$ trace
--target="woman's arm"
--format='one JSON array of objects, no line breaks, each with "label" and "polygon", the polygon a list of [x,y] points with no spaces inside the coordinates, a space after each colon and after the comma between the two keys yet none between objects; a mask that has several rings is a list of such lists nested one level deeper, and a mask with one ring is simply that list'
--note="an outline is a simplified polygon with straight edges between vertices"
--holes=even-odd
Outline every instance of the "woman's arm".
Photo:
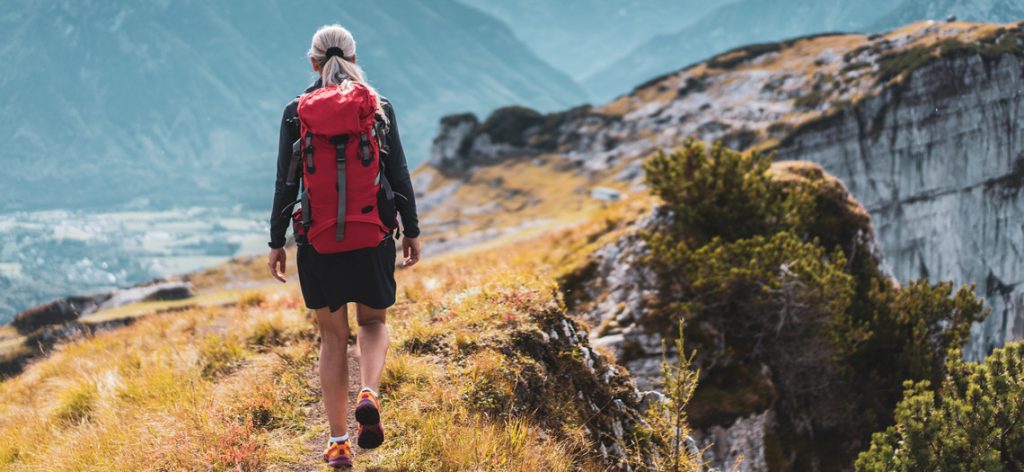
[{"label": "woman's arm", "polygon": [[403,228],[403,235],[408,238],[417,238],[420,232],[413,188],[411,178],[400,139],[397,123],[393,107],[389,102],[385,102],[384,107],[389,123],[388,130],[384,142],[387,147],[388,152],[385,159],[385,175],[393,190],[402,196],[396,196],[396,205],[400,215]]},{"label": "woman's arm", "polygon": [[299,187],[297,183],[288,186],[287,179],[292,156],[292,144],[298,139],[297,127],[294,121],[297,117],[297,101],[293,101],[285,107],[281,123],[273,208],[270,217],[270,238],[269,247],[274,248],[280,248],[284,246],[286,241],[286,234],[291,218],[291,212],[285,208],[296,200]]}]

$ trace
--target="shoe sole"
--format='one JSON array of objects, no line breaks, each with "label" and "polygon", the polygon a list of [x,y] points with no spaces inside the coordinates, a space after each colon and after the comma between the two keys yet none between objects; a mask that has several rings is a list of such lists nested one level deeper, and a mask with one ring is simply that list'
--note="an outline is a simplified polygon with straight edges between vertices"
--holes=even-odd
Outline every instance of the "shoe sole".
[{"label": "shoe sole", "polygon": [[380,429],[374,429],[368,430],[364,427],[363,431],[359,435],[357,443],[361,449],[373,449],[378,447],[384,442],[383,431]]},{"label": "shoe sole", "polygon": [[336,469],[341,468],[349,468],[353,467],[352,463],[351,462],[347,463],[345,463],[339,460],[337,462],[333,462],[329,460],[328,461],[325,456],[325,461],[327,464],[329,466]]},{"label": "shoe sole", "polygon": [[[370,402],[360,405],[355,409],[354,414],[355,418],[363,427],[357,439],[357,444],[364,449],[373,449],[378,447],[384,442],[383,430],[380,424],[380,412],[378,408]],[[368,430],[368,426],[377,426]]]},{"label": "shoe sole", "polygon": [[379,410],[371,405],[361,406],[356,408],[354,414],[356,420],[363,425],[375,425],[380,423],[380,414]]}]

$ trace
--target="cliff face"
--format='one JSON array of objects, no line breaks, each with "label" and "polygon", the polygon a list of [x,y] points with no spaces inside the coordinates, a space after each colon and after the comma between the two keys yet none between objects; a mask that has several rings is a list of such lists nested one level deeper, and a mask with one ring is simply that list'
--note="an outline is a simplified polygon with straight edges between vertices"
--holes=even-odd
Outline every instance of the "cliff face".
[{"label": "cliff face", "polygon": [[[543,115],[520,109],[500,110],[481,123],[466,116],[450,119],[435,144],[431,165],[446,174],[471,172],[479,167],[497,169],[511,161],[553,155],[576,175],[585,175],[588,183],[617,182],[631,188],[642,187],[641,161],[655,149],[676,147],[690,135],[705,141],[721,140],[731,148],[776,150],[780,159],[811,160],[842,180],[850,191],[871,213],[884,262],[899,281],[921,278],[976,284],[993,314],[976,328],[967,355],[975,360],[1002,343],[1024,337],[1024,232],[1021,188],[1024,182],[1024,130],[1015,123],[1024,105],[1022,69],[1024,65],[1024,35],[1019,24],[1005,25],[921,22],[881,35],[824,35],[738,48],[677,72],[650,80],[608,105]],[[438,209],[460,205],[456,197],[438,202]]]},{"label": "cliff face", "polygon": [[1008,55],[992,60],[972,55],[937,61],[916,71],[902,84],[789,137],[778,149],[779,158],[813,160],[844,181],[852,193],[871,211],[884,261],[899,280],[918,278],[974,283],[993,311],[986,321],[975,327],[967,356],[977,360],[1003,343],[1024,337],[1024,213],[1024,131],[1018,122],[1024,114],[1024,63],[1019,56]]}]

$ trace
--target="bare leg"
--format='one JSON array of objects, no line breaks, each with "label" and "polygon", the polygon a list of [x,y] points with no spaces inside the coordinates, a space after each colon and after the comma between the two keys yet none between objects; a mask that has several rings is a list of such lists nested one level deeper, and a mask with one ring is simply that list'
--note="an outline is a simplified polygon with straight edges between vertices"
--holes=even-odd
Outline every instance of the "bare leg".
[{"label": "bare leg", "polygon": [[324,404],[330,427],[330,436],[340,436],[347,433],[348,370],[347,355],[347,343],[349,334],[347,305],[343,305],[338,311],[332,312],[327,308],[316,309],[316,313],[321,337],[320,349],[319,372]]},{"label": "bare leg", "polygon": [[381,376],[384,367],[386,354],[388,347],[388,333],[386,325],[386,309],[376,309],[356,303],[357,321],[359,327],[357,339],[360,355],[360,372],[363,386],[378,390]]}]

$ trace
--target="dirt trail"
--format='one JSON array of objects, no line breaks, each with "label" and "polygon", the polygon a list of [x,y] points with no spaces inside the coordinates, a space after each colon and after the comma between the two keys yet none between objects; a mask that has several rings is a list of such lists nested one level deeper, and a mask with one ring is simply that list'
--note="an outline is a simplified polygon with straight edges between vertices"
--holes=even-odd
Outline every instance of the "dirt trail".
[{"label": "dirt trail", "polygon": [[[310,471],[333,470],[324,463],[322,456],[328,436],[328,427],[325,410],[322,401],[317,401],[307,416],[306,421],[306,429],[311,432],[305,443],[305,451],[299,463],[293,465],[289,470],[300,471]],[[356,465],[355,470],[361,470],[359,463],[360,456],[366,454],[356,444],[356,424],[353,412],[355,399],[361,387],[358,350],[354,344],[349,346],[348,352],[349,370],[349,406],[347,418],[348,431],[352,442]],[[318,372],[314,363],[314,368],[308,370],[308,384],[315,390],[316,396],[320,399],[320,382]]]}]

